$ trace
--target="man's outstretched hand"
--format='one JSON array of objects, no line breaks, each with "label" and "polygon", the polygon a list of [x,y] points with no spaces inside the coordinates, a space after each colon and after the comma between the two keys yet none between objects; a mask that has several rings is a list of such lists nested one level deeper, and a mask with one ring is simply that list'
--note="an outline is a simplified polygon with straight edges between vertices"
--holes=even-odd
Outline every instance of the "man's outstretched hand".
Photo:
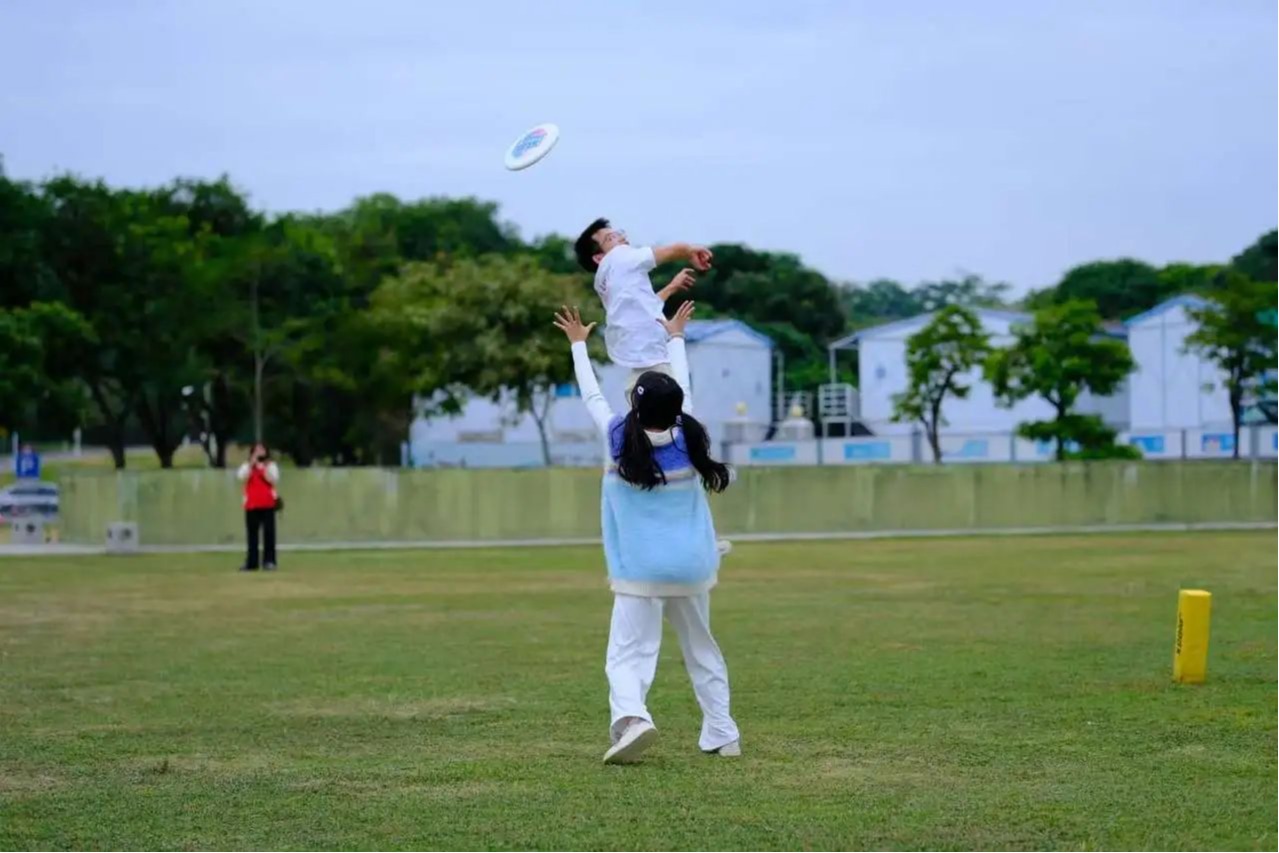
[{"label": "man's outstretched hand", "polygon": [[711,268],[713,257],[712,252],[707,248],[699,246],[692,246],[690,252],[689,259],[693,266],[697,271],[704,272]]},{"label": "man's outstretched hand", "polygon": [[684,268],[668,284],[657,293],[663,303],[669,300],[674,295],[691,289],[696,281],[696,274],[692,268]]}]

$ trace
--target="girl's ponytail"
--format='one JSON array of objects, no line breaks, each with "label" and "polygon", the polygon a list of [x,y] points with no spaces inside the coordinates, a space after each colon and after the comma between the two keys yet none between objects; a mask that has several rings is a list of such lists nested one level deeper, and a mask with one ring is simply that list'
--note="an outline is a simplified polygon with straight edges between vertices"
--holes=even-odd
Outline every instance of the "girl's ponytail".
[{"label": "girl's ponytail", "polygon": [[691,463],[700,476],[705,489],[715,493],[723,492],[730,483],[731,476],[728,466],[710,457],[710,438],[704,426],[693,415],[681,414],[677,422],[681,424],[684,441]]},{"label": "girl's ponytail", "polygon": [[638,411],[633,407],[625,417],[623,424],[621,446],[617,461],[619,477],[623,480],[646,490],[650,490],[667,482],[664,474],[654,456],[652,443],[640,422]]}]

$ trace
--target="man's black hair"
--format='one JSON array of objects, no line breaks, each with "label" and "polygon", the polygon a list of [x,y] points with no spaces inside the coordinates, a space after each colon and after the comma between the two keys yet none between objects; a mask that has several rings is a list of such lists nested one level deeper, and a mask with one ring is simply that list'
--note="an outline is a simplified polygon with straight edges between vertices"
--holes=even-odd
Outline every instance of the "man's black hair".
[{"label": "man's black hair", "polygon": [[599,268],[593,257],[600,252],[601,248],[594,237],[597,232],[610,226],[609,220],[601,217],[596,219],[583,231],[574,244],[574,250],[578,263],[585,270],[594,274]]}]

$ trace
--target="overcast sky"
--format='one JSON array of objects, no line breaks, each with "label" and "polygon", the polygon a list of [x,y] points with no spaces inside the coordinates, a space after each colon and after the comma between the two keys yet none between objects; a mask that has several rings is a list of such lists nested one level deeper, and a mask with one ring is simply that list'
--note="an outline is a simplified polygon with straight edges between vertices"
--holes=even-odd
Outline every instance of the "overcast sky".
[{"label": "overcast sky", "polygon": [[[586,3],[388,0],[206,3],[133,0],[8,0],[0,5],[0,149],[9,175],[37,179],[63,169],[131,186],[227,172],[258,206],[273,211],[334,209],[368,193],[473,195],[497,201],[525,236],[576,232],[595,215],[609,215],[638,241],[733,241],[793,252],[836,279],[896,278],[909,283],[969,270],[1023,289],[1052,283],[1074,263],[1126,254],[1155,262],[1224,260],[1277,223],[1276,5],[1274,0],[1223,0],[816,2],[762,0]],[[502,151],[526,127],[544,120],[561,125],[561,144],[545,162],[519,174],[502,169]]]}]

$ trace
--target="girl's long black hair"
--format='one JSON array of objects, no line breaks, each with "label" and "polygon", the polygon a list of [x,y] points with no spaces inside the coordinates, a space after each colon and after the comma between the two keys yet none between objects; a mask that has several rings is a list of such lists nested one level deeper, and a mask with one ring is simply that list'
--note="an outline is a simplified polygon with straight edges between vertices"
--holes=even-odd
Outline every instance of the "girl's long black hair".
[{"label": "girl's long black hair", "polygon": [[654,455],[654,449],[647,430],[667,430],[679,425],[684,444],[692,464],[699,475],[705,489],[714,492],[723,492],[730,483],[730,471],[726,465],[713,459],[710,454],[710,437],[704,426],[696,418],[682,412],[684,397],[682,389],[672,377],[650,370],[640,376],[631,395],[631,407],[622,424],[622,438],[618,461],[618,474],[625,481],[647,490],[666,483],[666,478]]}]

